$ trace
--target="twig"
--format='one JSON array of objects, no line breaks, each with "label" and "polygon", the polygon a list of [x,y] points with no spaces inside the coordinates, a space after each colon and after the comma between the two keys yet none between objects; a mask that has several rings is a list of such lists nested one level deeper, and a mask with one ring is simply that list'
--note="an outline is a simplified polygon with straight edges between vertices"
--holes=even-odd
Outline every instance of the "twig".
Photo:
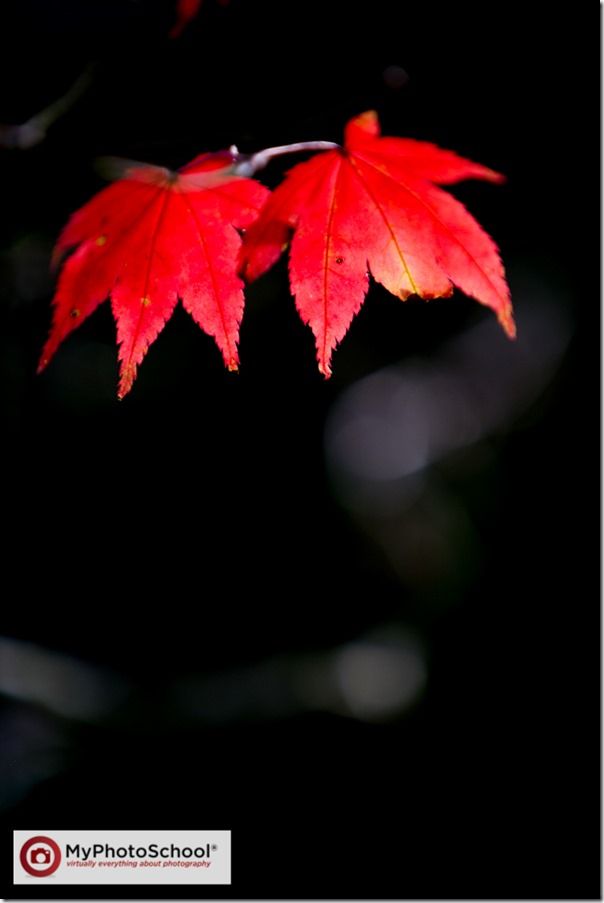
[{"label": "twig", "polygon": [[0,147],[25,150],[35,146],[45,139],[48,128],[52,125],[72,107],[86,91],[91,82],[95,64],[90,64],[82,74],[78,77],[65,94],[23,123],[14,125],[6,124],[0,124]]}]

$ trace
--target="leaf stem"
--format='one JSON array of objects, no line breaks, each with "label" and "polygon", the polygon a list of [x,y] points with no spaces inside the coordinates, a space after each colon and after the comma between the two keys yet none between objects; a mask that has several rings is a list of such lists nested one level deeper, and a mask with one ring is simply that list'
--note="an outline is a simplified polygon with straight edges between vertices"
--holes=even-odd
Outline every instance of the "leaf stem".
[{"label": "leaf stem", "polygon": [[340,145],[327,141],[308,141],[272,147],[263,150],[251,155],[240,154],[235,145],[230,148],[231,152],[235,158],[234,171],[238,176],[249,177],[265,167],[273,158],[287,154],[312,151],[323,151],[339,149]]}]

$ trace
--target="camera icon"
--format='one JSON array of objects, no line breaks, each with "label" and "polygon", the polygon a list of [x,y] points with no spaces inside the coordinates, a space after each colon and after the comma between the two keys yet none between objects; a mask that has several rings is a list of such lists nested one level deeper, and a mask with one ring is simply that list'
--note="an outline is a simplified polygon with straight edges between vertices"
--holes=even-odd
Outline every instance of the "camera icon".
[{"label": "camera icon", "polygon": [[29,853],[30,862],[34,864],[50,864],[52,860],[52,851],[44,847],[35,847],[30,850]]}]

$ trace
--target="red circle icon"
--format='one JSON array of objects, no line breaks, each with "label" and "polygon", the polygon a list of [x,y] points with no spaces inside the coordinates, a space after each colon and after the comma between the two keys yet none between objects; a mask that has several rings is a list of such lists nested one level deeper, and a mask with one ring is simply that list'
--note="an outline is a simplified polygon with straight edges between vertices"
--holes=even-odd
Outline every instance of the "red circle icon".
[{"label": "red circle icon", "polygon": [[56,842],[47,836],[39,835],[31,838],[22,845],[20,852],[20,861],[23,868],[28,874],[34,877],[46,877],[54,873],[60,865],[61,859],[61,851]]}]

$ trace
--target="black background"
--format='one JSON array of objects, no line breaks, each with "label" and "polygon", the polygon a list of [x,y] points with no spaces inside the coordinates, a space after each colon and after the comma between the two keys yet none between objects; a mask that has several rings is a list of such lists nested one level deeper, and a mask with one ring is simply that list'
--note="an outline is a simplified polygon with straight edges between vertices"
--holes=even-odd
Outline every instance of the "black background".
[{"label": "black background", "polygon": [[[201,151],[236,144],[245,151],[302,139],[338,139],[346,119],[370,107],[379,110],[384,133],[427,138],[507,173],[505,188],[469,184],[458,192],[502,248],[514,294],[514,267],[560,287],[569,296],[574,339],[554,381],[534,412],[497,444],[490,510],[482,515],[483,560],[478,574],[455,604],[425,613],[421,596],[400,586],[333,498],[322,457],[323,422],[335,397],[357,378],[412,354],[429,357],[462,327],[489,315],[468,299],[402,305],[376,286],[337,354],[329,384],[315,372],[311,333],[300,323],[288,292],[285,264],[250,289],[241,340],[242,373],[226,374],[213,344],[179,309],[146,359],[130,397],[114,401],[117,367],[108,304],[66,343],[44,376],[33,376],[48,324],[52,282],[41,299],[22,300],[7,278],[2,289],[4,632],[125,672],[140,688],[135,710],[107,724],[69,725],[69,763],[56,777],[33,785],[3,813],[7,832],[14,827],[223,827],[233,829],[233,887],[194,890],[197,897],[597,897],[599,893],[598,680],[598,334],[596,129],[598,13],[575,4],[557,12],[546,4],[281,3],[205,1],[199,16],[178,41],[168,41],[172,3],[19,1],[2,5],[0,120],[19,123],[63,93],[91,60],[97,61],[91,88],[36,149],[0,151],[0,241],[5,253],[32,233],[49,246],[69,214],[103,185],[92,162],[106,153],[178,167]],[[382,619],[419,625],[430,647],[430,670],[426,694],[405,718],[379,725],[319,713],[214,726],[182,724],[162,710],[162,686],[180,672],[204,674],[348,641]],[[410,78],[401,89],[389,87],[382,73],[395,64]],[[262,179],[275,186],[286,166],[276,164]],[[7,854],[3,894],[13,897]],[[47,886],[25,893],[51,896]]]}]

